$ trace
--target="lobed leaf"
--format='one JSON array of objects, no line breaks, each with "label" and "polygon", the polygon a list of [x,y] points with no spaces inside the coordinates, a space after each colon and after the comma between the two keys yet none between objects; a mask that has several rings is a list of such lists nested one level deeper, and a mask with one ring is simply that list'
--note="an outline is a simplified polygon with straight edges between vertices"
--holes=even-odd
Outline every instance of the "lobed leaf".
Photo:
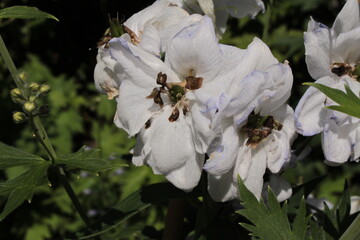
[{"label": "lobed leaf", "polygon": [[24,151],[20,149],[13,147],[7,145],[1,142],[0,143],[0,169],[3,169],[11,167],[20,166],[29,166],[44,163],[46,162],[43,158]]},{"label": "lobed leaf", "polygon": [[19,176],[6,182],[0,184],[0,195],[7,195],[9,196],[4,208],[0,216],[0,221],[4,219],[5,217],[19,206],[26,200],[30,202],[33,195],[34,190],[36,186],[46,183],[45,179],[46,179],[47,170],[50,164],[45,163],[43,164],[39,164],[31,168]]},{"label": "lobed leaf", "polygon": [[48,18],[53,19],[57,21],[59,21],[56,17],[48,13],[42,11],[35,7],[21,6],[14,6],[6,8],[0,10],[0,18],[19,18],[23,19],[40,18],[38,19],[44,18]]},{"label": "lobed leaf", "polygon": [[327,96],[334,101],[340,105],[338,106],[331,106],[325,107],[332,110],[339,111],[354,117],[360,118],[360,98],[356,96],[348,86],[346,84],[345,87],[346,93],[338,89],[331,88],[322,84],[314,83],[304,83],[304,85],[307,85],[312,86],[316,88],[322,92]]},{"label": "lobed leaf", "polygon": [[287,202],[284,203],[283,207],[281,207],[274,194],[269,187],[268,192],[268,207],[266,207],[262,200],[258,201],[252,193],[245,186],[240,177],[238,179],[239,191],[244,209],[238,211],[239,214],[247,218],[253,225],[241,223],[242,226],[251,232],[251,234],[262,239],[277,240],[304,240],[310,217],[306,217],[306,209],[304,199],[302,197],[300,208],[297,210],[295,219],[293,224],[291,225],[287,216]]},{"label": "lobed leaf", "polygon": [[82,147],[80,150],[74,153],[66,155],[59,157],[56,161],[57,164],[64,164],[67,168],[71,170],[76,169],[82,169],[91,172],[96,172],[103,171],[111,169],[118,167],[127,166],[126,164],[121,164],[112,162],[108,160],[101,158],[100,154],[100,150],[96,149],[89,150],[85,150],[85,147]]}]

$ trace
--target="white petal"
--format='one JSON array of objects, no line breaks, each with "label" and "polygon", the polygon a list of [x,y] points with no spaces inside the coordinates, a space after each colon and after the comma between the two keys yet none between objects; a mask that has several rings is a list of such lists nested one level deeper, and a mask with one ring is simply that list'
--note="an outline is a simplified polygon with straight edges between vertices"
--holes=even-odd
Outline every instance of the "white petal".
[{"label": "white petal", "polygon": [[226,2],[228,6],[228,10],[231,16],[232,16],[236,18],[242,18],[246,16],[249,16],[253,18],[261,11],[263,12],[265,11],[265,7],[263,2],[259,0],[240,0],[242,1],[234,0],[226,0]]},{"label": "white petal", "polygon": [[332,28],[335,30],[336,34],[344,33],[353,29],[360,26],[360,19],[359,4],[358,0],[347,0],[346,3],[342,9],[337,16],[335,20]]},{"label": "white petal", "polygon": [[278,201],[281,202],[286,200],[291,197],[292,193],[292,189],[290,184],[286,180],[281,177],[277,175],[270,175],[270,184],[269,184]]},{"label": "white petal", "polygon": [[186,161],[195,161],[196,157],[197,157],[193,140],[193,137],[191,129],[186,120],[188,116],[184,116],[180,110],[179,118],[175,121],[171,123],[168,119],[172,112],[172,108],[169,106],[165,106],[160,114],[154,117],[151,121],[151,125],[148,129],[152,128],[152,134],[149,138],[151,149],[151,157],[147,163],[157,172],[165,174],[185,164]]},{"label": "white petal", "polygon": [[209,158],[203,168],[209,173],[213,175],[220,175],[224,174],[230,170],[234,165],[239,146],[239,137],[237,133],[238,130],[234,127],[231,121],[228,127],[224,129],[222,135],[221,144],[214,152],[210,153]]},{"label": "white petal", "polygon": [[215,9],[215,23],[216,33],[219,39],[220,39],[222,34],[225,32],[226,28],[226,24],[229,17],[229,15],[227,7],[226,2],[222,0],[213,0]]},{"label": "white petal", "polygon": [[331,54],[334,38],[334,34],[333,30],[322,24],[315,21],[311,19],[308,25],[308,31],[304,33],[305,47],[306,62],[308,70],[313,79],[318,79],[325,76],[332,76],[333,74],[331,73],[330,66],[332,64],[331,59]]},{"label": "white petal", "polygon": [[211,81],[219,71],[220,68],[219,63],[221,56],[221,51],[216,38],[211,20],[211,19],[205,16],[201,21],[183,29],[172,39],[165,57],[165,62],[173,69],[183,77],[186,77],[193,74],[198,77],[203,77],[205,81]]},{"label": "white petal", "polygon": [[360,39],[360,27],[348,32],[342,33],[338,36],[335,42],[334,50],[333,55],[333,62],[342,62],[354,65],[357,64],[360,58],[360,47],[358,43],[359,43]]},{"label": "white petal", "polygon": [[118,118],[115,123],[119,122],[122,124],[117,127],[120,127],[127,131],[130,136],[133,136],[139,132],[140,130],[156,111],[160,109],[159,105],[154,103],[153,99],[147,99],[146,97],[150,95],[151,89],[150,90],[138,87],[130,81],[124,80],[122,84],[122,89],[117,99],[117,112]]},{"label": "white petal", "polygon": [[[295,110],[295,122],[297,130],[299,133],[305,136],[311,136],[317,134],[323,130],[324,122],[328,110],[324,109],[325,105],[326,96],[318,90],[313,87],[309,87],[306,91],[300,100]],[[336,81],[329,77],[325,77],[320,79],[315,83],[320,83],[331,87]]]},{"label": "white petal", "polygon": [[236,182],[233,182],[233,173],[234,172],[230,171],[229,172],[224,174],[220,176],[214,176],[210,174],[208,174],[208,189],[209,193],[213,200],[220,202],[223,202],[231,200],[237,198],[237,186]]},{"label": "white petal", "polygon": [[142,39],[139,45],[137,45],[141,47],[150,53],[158,57],[160,56],[161,46],[161,42],[159,33],[156,28],[152,25],[146,25],[144,28],[143,34],[142,35]]},{"label": "white petal", "polygon": [[178,188],[183,190],[186,191],[191,191],[198,183],[200,179],[203,165],[205,157],[203,154],[199,154],[197,153],[194,157],[189,159],[182,165],[177,168],[172,170],[165,175],[166,178],[173,184]]},{"label": "white petal", "polygon": [[160,72],[167,74],[168,82],[180,82],[176,74],[158,58],[153,55],[121,38],[114,38],[109,42],[110,48],[110,54],[119,64],[123,66],[125,74],[126,74],[128,79],[135,83],[138,86],[152,90],[155,87],[157,87],[156,81],[157,75]]},{"label": "white petal", "polygon": [[[266,160],[267,156],[265,149],[261,147],[261,142],[260,145],[255,149],[251,149],[252,153],[251,159],[247,160],[252,162],[248,170],[247,176],[246,176],[245,180],[241,175],[239,176],[243,178],[245,186],[255,195],[258,200],[260,199],[262,190],[263,188],[263,176],[265,172],[266,168]],[[239,173],[238,169],[233,173]]]},{"label": "white petal", "polygon": [[356,130],[357,125],[351,124],[345,124],[341,126],[336,125],[336,123],[331,122],[326,124],[322,135],[322,146],[326,160],[324,161],[329,165],[335,166],[345,162],[348,160],[353,152],[353,147],[355,143],[354,134]]},{"label": "white petal", "polygon": [[136,144],[133,150],[132,151],[133,156],[132,159],[132,163],[136,166],[141,166],[146,163],[147,163],[147,159],[148,155],[150,152],[151,151],[149,141],[147,141],[147,139],[151,133],[144,128],[143,128],[137,136],[136,139]]},{"label": "white petal", "polygon": [[[116,61],[112,59],[108,50],[102,47],[98,48],[97,63],[94,72],[94,79],[95,85],[98,91],[102,93],[107,93],[110,99],[117,96],[120,84],[121,77],[121,73],[120,66],[117,65]],[[118,72],[118,76],[114,71]]]}]

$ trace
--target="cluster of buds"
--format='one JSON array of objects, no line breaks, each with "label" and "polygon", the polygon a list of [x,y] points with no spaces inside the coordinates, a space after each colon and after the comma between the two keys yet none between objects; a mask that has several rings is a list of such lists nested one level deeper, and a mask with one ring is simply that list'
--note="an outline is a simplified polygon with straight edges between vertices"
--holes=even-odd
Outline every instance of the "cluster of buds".
[{"label": "cluster of buds", "polygon": [[[29,118],[29,117],[38,115],[41,116],[47,115],[49,113],[49,109],[47,106],[43,105],[38,106],[37,100],[40,96],[44,96],[48,94],[51,90],[50,86],[45,84],[40,84],[33,82],[29,83],[25,83],[25,89],[14,88],[10,92],[11,97],[14,102],[19,104],[23,107],[23,112],[17,111],[13,113],[13,119],[15,123],[19,123],[26,122]],[[25,78],[25,74],[20,72],[19,77],[21,78]]]}]

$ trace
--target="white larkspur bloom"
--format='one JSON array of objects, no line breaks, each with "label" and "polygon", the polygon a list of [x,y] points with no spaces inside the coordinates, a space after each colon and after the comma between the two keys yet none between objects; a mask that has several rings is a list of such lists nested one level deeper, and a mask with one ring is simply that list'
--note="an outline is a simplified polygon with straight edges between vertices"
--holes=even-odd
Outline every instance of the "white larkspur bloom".
[{"label": "white larkspur bloom", "polygon": [[174,3],[191,13],[197,13],[204,14],[210,17],[213,21],[215,25],[217,33],[219,36],[225,32],[226,27],[226,23],[230,15],[236,18],[242,18],[248,16],[254,18],[260,11],[264,12],[265,8],[264,3],[260,0],[170,0]]},{"label": "white larkspur bloom", "polygon": [[[348,0],[334,22],[332,29],[311,19],[308,26],[308,30],[305,34],[306,61],[309,73],[316,81],[315,83],[323,84],[329,87],[344,90],[345,83],[351,88],[354,93],[359,94],[360,88],[360,84],[353,73],[360,60],[360,13],[358,0]],[[360,153],[360,120],[342,113],[323,108],[330,105],[336,105],[333,101],[315,88],[309,87],[299,102],[295,110],[295,118],[297,131],[304,136],[311,136],[322,132],[322,146],[325,157],[325,162],[330,165],[337,165],[346,162],[349,158],[352,160],[358,160]]]},{"label": "white larkspur bloom", "polygon": [[[288,64],[281,64],[273,57],[267,46],[257,38],[248,47],[244,63],[239,66],[239,70],[236,75],[238,79],[231,83],[228,98],[223,107],[216,113],[221,116],[215,124],[220,125],[222,133],[220,138],[213,145],[209,153],[209,158],[204,167],[208,173],[209,187],[209,193],[215,201],[225,201],[236,198],[238,194],[237,175],[241,177],[248,188],[253,192],[256,197],[260,198],[263,188],[264,182],[263,178],[267,169],[274,174],[279,173],[283,166],[290,161],[291,153],[291,144],[296,135],[294,124],[293,111],[290,106],[284,104],[290,95],[293,79],[291,70]],[[277,176],[270,176],[270,185],[277,188],[273,190],[278,194],[279,200],[283,200],[291,196],[291,187],[288,183]]]},{"label": "white larkspur bloom", "polygon": [[[188,18],[189,14],[184,10],[168,1],[160,1],[162,2],[157,2],[137,13],[124,22],[123,26],[125,33],[120,37],[134,44],[159,57],[161,52],[165,52],[169,41],[177,32],[185,26],[193,23],[200,18]],[[102,93],[107,93],[110,99],[117,96],[121,81],[123,72],[122,67],[115,63],[117,62],[111,58],[106,41],[98,48],[97,63],[95,67],[94,75],[95,85],[98,91]],[[111,39],[111,35],[107,38]]]},{"label": "white larkspur bloom", "polygon": [[228,50],[226,46],[218,45],[211,19],[203,16],[201,21],[184,28],[170,41],[165,57],[165,62],[139,47],[132,44],[122,38],[112,39],[109,43],[111,56],[124,68],[125,77],[121,84],[121,91],[117,99],[117,112],[114,123],[119,127],[124,129],[132,136],[137,135],[137,142],[133,152],[133,163],[139,166],[145,164],[150,165],[156,174],[162,174],[177,187],[186,191],[193,189],[198,183],[202,169],[206,150],[212,137],[212,131],[210,127],[210,118],[201,112],[202,102],[206,102],[209,94],[221,94],[222,88],[222,81],[226,81],[228,74],[240,58],[241,52],[234,53]]}]

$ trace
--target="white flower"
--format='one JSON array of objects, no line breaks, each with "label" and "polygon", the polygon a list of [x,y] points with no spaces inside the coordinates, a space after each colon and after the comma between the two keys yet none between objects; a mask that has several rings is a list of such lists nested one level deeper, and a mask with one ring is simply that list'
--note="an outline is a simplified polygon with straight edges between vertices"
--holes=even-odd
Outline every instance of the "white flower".
[{"label": "white flower", "polygon": [[[166,51],[169,40],[182,28],[195,22],[200,20],[200,16],[195,16],[188,18],[190,16],[186,11],[179,7],[175,6],[168,1],[159,1],[137,13],[124,22],[123,27],[125,33],[120,37],[130,42],[159,57],[161,53]],[[107,93],[110,99],[117,96],[122,78],[123,71],[121,66],[112,59],[109,52],[107,42],[112,36],[107,36],[108,39],[100,46],[99,46],[97,58],[97,64],[95,68],[94,75],[95,84],[98,91],[102,93]]]},{"label": "white flower", "polygon": [[211,20],[207,17],[203,17],[201,21],[182,29],[170,42],[163,62],[158,58],[139,47],[132,44],[122,38],[112,39],[109,44],[112,57],[123,67],[125,76],[121,84],[121,91],[117,99],[117,112],[115,119],[116,125],[124,129],[132,136],[137,134],[137,142],[134,151],[133,163],[137,165],[148,164],[156,174],[162,174],[177,187],[184,190],[190,190],[197,185],[202,171],[205,153],[209,143],[212,139],[211,118],[201,112],[203,102],[207,102],[208,96],[220,95],[223,90],[222,84],[240,58],[242,52],[227,51],[227,47],[218,45]]},{"label": "white flower", "polygon": [[[308,26],[308,30],[305,34],[306,61],[309,73],[317,82],[330,87],[344,90],[345,83],[351,88],[353,92],[358,94],[360,89],[360,84],[353,73],[354,69],[360,60],[360,17],[359,4],[357,0],[348,0],[334,22],[332,29],[311,19]],[[297,131],[304,136],[311,136],[322,132],[322,145],[327,164],[336,165],[346,162],[349,158],[352,160],[358,160],[360,153],[360,130],[359,119],[347,115],[333,110],[324,109],[324,107],[336,104],[317,89],[310,87],[305,93],[299,102],[295,112],[295,118]]]},{"label": "white flower", "polygon": [[228,19],[229,15],[236,18],[242,18],[248,16],[254,18],[260,11],[264,12],[265,8],[264,3],[260,0],[197,0],[169,0],[191,13],[197,13],[204,14],[210,17],[213,21],[215,25],[218,36],[224,33],[226,28],[226,23]]},{"label": "white flower", "polygon": [[[290,145],[295,137],[295,129],[293,121],[293,110],[285,103],[290,94],[292,83],[292,73],[288,64],[280,64],[272,55],[267,46],[257,38],[249,46],[243,62],[239,67],[238,74],[239,78],[233,82],[228,91],[228,101],[224,101],[226,105],[216,113],[221,116],[215,124],[220,125],[222,133],[210,150],[209,158],[204,167],[208,173],[209,183],[209,192],[215,201],[225,201],[238,197],[237,177],[239,174],[247,187],[259,198],[262,192],[264,183],[263,179],[266,169],[275,174],[279,173],[283,166],[289,161],[291,156]],[[291,192],[289,183],[273,178],[284,184],[279,184],[280,188],[275,190],[281,200],[287,198]]]}]

